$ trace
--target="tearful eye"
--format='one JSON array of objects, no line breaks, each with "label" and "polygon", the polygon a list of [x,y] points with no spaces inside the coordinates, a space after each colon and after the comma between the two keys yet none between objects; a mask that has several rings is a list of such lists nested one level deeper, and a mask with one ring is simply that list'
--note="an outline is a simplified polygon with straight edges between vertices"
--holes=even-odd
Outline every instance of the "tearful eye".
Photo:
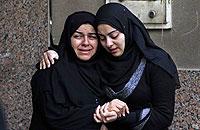
[{"label": "tearful eye", "polygon": [[76,39],[80,39],[84,36],[80,35],[74,35],[72,36]]},{"label": "tearful eye", "polygon": [[94,40],[98,38],[97,37],[96,35],[88,35],[88,37],[90,40]]}]

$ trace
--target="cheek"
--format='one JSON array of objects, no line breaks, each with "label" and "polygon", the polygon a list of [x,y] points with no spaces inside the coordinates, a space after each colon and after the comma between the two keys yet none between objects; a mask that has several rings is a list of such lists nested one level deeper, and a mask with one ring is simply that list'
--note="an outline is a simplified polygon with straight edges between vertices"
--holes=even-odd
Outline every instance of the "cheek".
[{"label": "cheek", "polygon": [[123,44],[121,44],[121,48],[124,52],[125,46],[125,41],[120,42]]},{"label": "cheek", "polygon": [[125,46],[125,38],[123,36],[122,39],[120,41],[120,47],[124,52]]},{"label": "cheek", "polygon": [[74,39],[71,41],[72,47],[76,48],[81,44],[82,40],[76,39]]},{"label": "cheek", "polygon": [[79,40],[72,40],[71,43],[72,48],[75,50],[77,49],[79,44],[80,44]]},{"label": "cheek", "polygon": [[98,44],[99,43],[95,43],[94,46],[95,50],[97,50]]}]

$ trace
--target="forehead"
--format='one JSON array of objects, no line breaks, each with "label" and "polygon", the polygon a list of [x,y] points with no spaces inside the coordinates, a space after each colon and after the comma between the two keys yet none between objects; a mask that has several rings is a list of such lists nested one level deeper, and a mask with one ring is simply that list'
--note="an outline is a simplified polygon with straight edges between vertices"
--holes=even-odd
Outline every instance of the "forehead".
[{"label": "forehead", "polygon": [[106,34],[114,30],[117,30],[111,26],[107,24],[100,24],[97,26],[98,30],[99,33]]},{"label": "forehead", "polygon": [[89,32],[94,32],[95,34],[95,30],[94,27],[90,24],[82,24],[76,31],[85,33],[84,32],[86,33]]}]

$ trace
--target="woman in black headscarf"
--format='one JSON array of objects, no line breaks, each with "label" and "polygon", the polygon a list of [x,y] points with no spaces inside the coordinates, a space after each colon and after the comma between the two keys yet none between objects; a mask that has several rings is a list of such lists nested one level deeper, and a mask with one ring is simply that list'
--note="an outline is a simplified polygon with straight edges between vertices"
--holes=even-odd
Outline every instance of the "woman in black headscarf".
[{"label": "woman in black headscarf", "polygon": [[60,57],[58,61],[51,68],[43,70],[39,70],[33,75],[31,83],[32,88],[33,112],[30,128],[30,130],[96,130],[100,130],[100,125],[95,122],[93,118],[93,113],[95,112],[95,108],[103,101],[104,93],[102,92],[102,88],[100,88],[100,79],[96,72],[96,63],[98,56],[98,51],[97,46],[98,42],[94,25],[95,16],[90,13],[81,11],[74,13],[67,18],[65,24],[60,41],[60,45],[59,52]]},{"label": "woman in black headscarf", "polygon": [[[107,123],[109,130],[118,130],[122,129],[131,130],[167,130],[173,119],[175,99],[175,92],[176,86],[179,86],[178,76],[176,67],[169,55],[162,49],[155,45],[141,21],[137,18],[123,5],[116,3],[108,3],[99,8],[96,15],[96,23],[102,46],[105,48],[101,53],[101,59],[99,63],[99,73],[103,82],[103,86],[111,99],[118,99],[125,102],[128,105],[130,113],[123,117],[121,117],[111,123]],[[115,106],[104,105],[103,108],[97,109],[95,116],[96,121],[99,122],[105,118],[102,111],[104,111],[108,108],[111,112]]]}]

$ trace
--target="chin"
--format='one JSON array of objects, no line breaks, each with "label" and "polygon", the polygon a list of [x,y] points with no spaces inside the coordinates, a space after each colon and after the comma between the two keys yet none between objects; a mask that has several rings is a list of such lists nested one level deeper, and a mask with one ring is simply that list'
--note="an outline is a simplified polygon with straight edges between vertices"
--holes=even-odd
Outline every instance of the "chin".
[{"label": "chin", "polygon": [[119,53],[118,53],[111,54],[115,57],[119,57],[123,54]]},{"label": "chin", "polygon": [[83,61],[87,61],[91,59],[92,56],[80,56],[79,59]]}]

